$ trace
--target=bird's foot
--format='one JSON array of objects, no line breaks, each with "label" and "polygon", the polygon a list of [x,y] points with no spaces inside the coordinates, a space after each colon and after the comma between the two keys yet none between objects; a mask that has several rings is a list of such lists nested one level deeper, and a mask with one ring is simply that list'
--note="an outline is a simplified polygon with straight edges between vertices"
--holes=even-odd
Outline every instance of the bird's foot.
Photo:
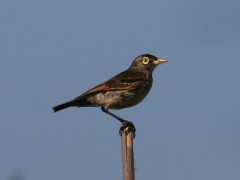
[{"label": "bird's foot", "polygon": [[125,120],[122,122],[122,125],[119,131],[120,136],[122,136],[122,133],[128,134],[130,131],[133,135],[133,139],[135,136],[136,129],[133,123],[129,121]]}]

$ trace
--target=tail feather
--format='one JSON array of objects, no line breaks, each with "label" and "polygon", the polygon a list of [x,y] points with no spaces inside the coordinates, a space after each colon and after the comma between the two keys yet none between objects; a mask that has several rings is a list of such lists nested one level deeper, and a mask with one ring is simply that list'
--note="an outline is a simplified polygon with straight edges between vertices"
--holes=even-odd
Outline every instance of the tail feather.
[{"label": "tail feather", "polygon": [[74,106],[75,102],[74,104],[74,100],[67,102],[54,107],[53,108],[54,112],[56,112],[69,107]]},{"label": "tail feather", "polygon": [[53,111],[56,112],[72,106],[82,107],[86,107],[90,105],[90,102],[86,100],[88,99],[84,98],[82,99],[75,99],[59,105],[54,107],[53,106]]}]

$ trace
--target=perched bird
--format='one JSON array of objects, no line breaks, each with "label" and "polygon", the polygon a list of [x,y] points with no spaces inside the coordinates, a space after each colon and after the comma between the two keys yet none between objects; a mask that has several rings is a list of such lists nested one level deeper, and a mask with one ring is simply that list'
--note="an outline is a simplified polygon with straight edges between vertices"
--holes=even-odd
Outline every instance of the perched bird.
[{"label": "perched bird", "polygon": [[148,54],[144,54],[137,57],[132,63],[130,67],[126,70],[115,76],[103,83],[91,89],[79,96],[72,100],[52,108],[56,112],[66,108],[74,106],[77,107],[101,107],[102,111],[112,116],[121,122],[122,126],[120,132],[126,127],[130,127],[135,133],[135,128],[132,122],[125,120],[109,111],[109,109],[121,109],[130,107],[135,105],[141,102],[147,95],[151,89],[153,80],[152,75],[153,70],[155,69],[157,65],[168,62],[167,60],[159,59],[152,55]]}]

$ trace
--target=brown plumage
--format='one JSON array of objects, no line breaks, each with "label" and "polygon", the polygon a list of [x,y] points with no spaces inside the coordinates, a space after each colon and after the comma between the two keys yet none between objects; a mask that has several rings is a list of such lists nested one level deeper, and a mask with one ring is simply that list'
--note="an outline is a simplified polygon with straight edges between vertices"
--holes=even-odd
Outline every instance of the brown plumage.
[{"label": "brown plumage", "polygon": [[123,123],[127,124],[131,123],[123,119],[108,111],[108,109],[118,109],[127,108],[135,105],[141,102],[146,96],[150,90],[152,85],[153,80],[152,77],[152,73],[156,66],[159,64],[167,62],[166,60],[159,59],[153,55],[145,54],[137,57],[133,62],[129,68],[121,73],[113,77],[107,81],[91,89],[79,96],[73,100],[67,102],[57,106],[52,109],[56,112],[66,108],[74,106],[77,107],[101,107],[104,112],[114,117]]}]

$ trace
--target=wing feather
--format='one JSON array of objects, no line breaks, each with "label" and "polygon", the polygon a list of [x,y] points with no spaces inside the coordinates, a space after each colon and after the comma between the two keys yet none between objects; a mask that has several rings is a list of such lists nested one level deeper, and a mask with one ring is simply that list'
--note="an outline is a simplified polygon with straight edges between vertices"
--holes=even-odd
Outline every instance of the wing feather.
[{"label": "wing feather", "polygon": [[84,97],[101,92],[109,91],[124,90],[131,90],[145,85],[147,81],[145,76],[141,73],[139,74],[135,74],[137,73],[132,74],[132,72],[127,70],[117,75],[105,82],[89,90],[80,96],[75,99],[81,99]]}]

